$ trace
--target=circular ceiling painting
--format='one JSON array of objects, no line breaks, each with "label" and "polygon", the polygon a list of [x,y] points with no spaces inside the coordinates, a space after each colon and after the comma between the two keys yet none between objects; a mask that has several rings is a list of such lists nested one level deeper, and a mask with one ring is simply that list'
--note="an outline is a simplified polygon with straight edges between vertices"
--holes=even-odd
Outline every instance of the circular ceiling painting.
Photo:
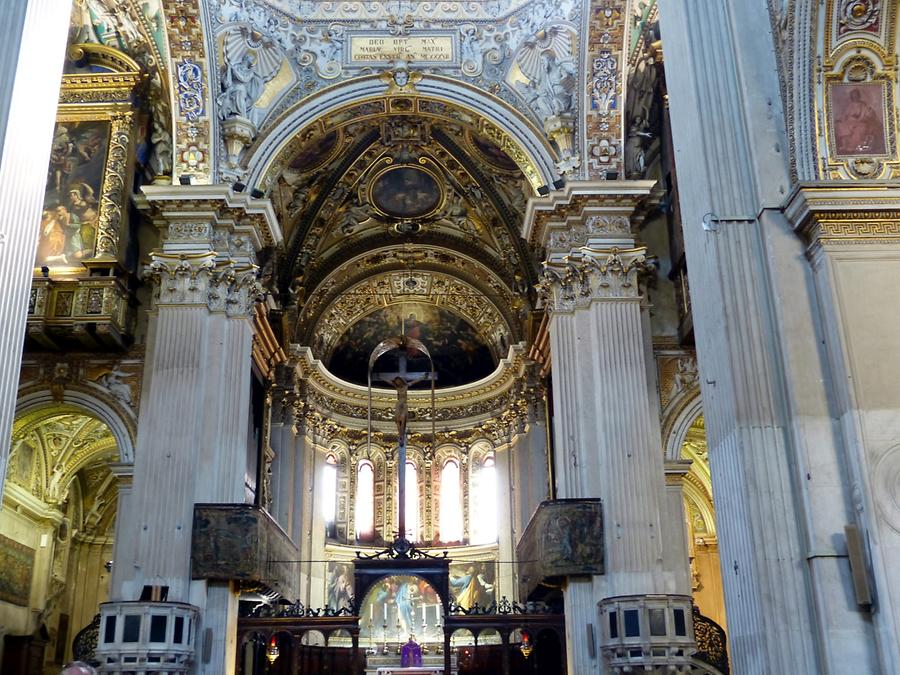
[{"label": "circular ceiling painting", "polygon": [[375,178],[370,191],[370,201],[382,213],[391,217],[401,219],[421,218],[431,214],[440,206],[442,194],[438,181],[431,173],[418,168],[403,166],[389,169]]}]

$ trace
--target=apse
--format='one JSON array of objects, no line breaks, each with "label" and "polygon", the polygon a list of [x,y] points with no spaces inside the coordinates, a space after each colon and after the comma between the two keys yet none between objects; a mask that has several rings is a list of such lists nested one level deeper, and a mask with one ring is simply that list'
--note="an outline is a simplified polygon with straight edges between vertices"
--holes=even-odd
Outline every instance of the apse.
[{"label": "apse", "polygon": [[[332,374],[344,380],[362,385],[367,385],[369,357],[376,346],[387,337],[401,334],[421,341],[431,354],[438,377],[436,386],[442,388],[458,386],[479,380],[493,373],[498,363],[485,340],[471,323],[446,309],[422,303],[406,303],[380,308],[361,318],[343,334],[332,351],[326,365]],[[429,370],[428,360],[424,355],[410,360],[409,368],[414,371]],[[420,382],[415,387],[430,387],[429,382]],[[377,387],[384,383],[372,382]]]}]

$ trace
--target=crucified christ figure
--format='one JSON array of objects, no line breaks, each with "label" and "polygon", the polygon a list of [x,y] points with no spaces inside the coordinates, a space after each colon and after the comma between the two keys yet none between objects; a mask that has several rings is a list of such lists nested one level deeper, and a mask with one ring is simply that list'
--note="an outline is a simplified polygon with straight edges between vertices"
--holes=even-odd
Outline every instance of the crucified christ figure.
[{"label": "crucified christ figure", "polygon": [[408,398],[408,393],[409,387],[429,378],[430,372],[423,377],[407,381],[405,378],[398,375],[389,381],[397,390],[397,401],[395,411],[395,419],[398,430],[398,438],[405,439],[406,429],[409,415]]}]

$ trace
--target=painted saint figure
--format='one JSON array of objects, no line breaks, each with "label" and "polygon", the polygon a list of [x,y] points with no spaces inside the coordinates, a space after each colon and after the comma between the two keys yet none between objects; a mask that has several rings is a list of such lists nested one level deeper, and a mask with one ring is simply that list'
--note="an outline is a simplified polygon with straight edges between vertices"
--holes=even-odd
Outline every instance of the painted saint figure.
[{"label": "painted saint figure", "polygon": [[[837,94],[842,90],[835,88],[835,139],[838,153],[846,155],[871,154],[883,154],[885,149],[884,131],[882,113],[873,106],[870,94],[875,93],[881,95],[880,88],[861,90],[858,85],[845,85],[852,86],[847,99]],[[860,85],[868,88],[872,85]]]}]

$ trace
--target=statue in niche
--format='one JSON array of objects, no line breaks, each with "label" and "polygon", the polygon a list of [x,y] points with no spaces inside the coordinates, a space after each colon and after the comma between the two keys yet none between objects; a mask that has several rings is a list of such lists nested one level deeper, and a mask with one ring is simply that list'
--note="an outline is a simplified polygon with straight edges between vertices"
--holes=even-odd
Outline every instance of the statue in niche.
[{"label": "statue in niche", "polygon": [[250,54],[246,54],[236,63],[226,63],[221,78],[221,92],[217,98],[220,119],[225,120],[231,117],[242,117],[253,122],[254,113],[253,108],[255,103],[262,94],[265,84],[264,78],[255,71],[255,64]]},{"label": "statue in niche", "polygon": [[648,141],[653,138],[653,134],[648,131],[646,123],[642,117],[636,117],[630,126],[624,150],[625,172],[627,179],[638,179],[643,177],[646,169],[645,152],[645,147]]},{"label": "statue in niche", "polygon": [[543,111],[547,116],[556,116],[572,113],[574,93],[573,85],[577,78],[577,68],[573,58],[569,56],[558,58],[555,53],[546,49],[541,55],[541,68],[537,87],[537,91],[542,103]]}]

